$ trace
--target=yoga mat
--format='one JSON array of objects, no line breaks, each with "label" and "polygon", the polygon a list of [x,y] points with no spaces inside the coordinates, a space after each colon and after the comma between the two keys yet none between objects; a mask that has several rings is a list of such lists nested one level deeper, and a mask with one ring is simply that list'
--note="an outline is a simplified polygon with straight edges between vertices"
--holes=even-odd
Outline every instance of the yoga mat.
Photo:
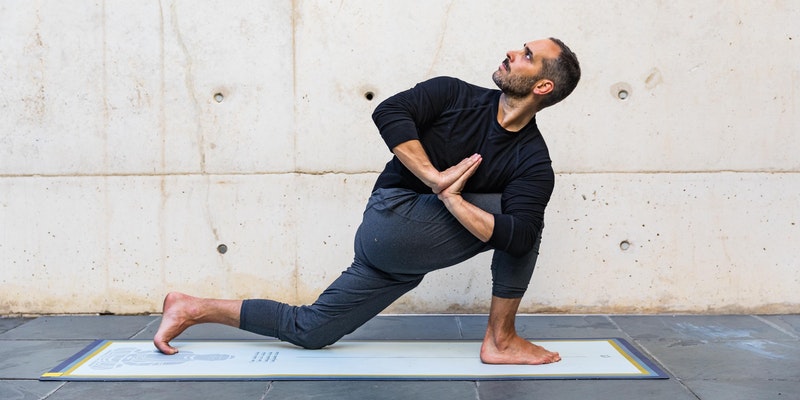
[{"label": "yoga mat", "polygon": [[479,359],[480,341],[342,341],[320,350],[305,350],[284,342],[255,340],[235,341],[222,340],[212,341],[173,341],[180,353],[169,357],[156,351],[151,341],[129,340],[98,340],[50,371],[41,376],[39,380],[76,381],[150,381],[257,380],[514,380],[537,379],[662,379],[668,377],[662,370],[623,339],[604,339],[532,340],[537,344],[560,353],[562,360],[557,363],[533,366],[482,364]]}]

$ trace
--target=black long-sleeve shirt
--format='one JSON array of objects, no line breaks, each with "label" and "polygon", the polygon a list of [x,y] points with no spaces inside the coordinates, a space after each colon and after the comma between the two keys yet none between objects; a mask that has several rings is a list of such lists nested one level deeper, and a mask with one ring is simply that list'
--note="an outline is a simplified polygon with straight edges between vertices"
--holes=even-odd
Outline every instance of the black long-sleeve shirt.
[{"label": "black long-sleeve shirt", "polygon": [[[506,131],[497,121],[500,91],[479,87],[451,77],[439,77],[420,83],[413,88],[395,95],[382,102],[373,113],[373,119],[389,149],[409,140],[420,140],[433,166],[442,171],[475,153],[482,155],[482,164],[467,182],[463,191],[478,193],[502,193],[502,214],[495,214],[495,227],[489,242],[492,247],[519,256],[530,250],[543,226],[544,211],[554,188],[554,175],[547,147],[534,118],[519,132]],[[430,189],[401,163],[397,157],[393,157],[378,178],[374,188],[407,188],[422,193],[431,193]]]}]

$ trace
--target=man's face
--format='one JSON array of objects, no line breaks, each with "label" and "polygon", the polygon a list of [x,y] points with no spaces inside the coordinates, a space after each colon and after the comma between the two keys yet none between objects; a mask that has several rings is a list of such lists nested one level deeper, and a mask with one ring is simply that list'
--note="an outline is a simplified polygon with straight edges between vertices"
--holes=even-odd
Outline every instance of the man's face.
[{"label": "man's face", "polygon": [[542,69],[542,63],[544,59],[557,57],[560,51],[557,45],[548,39],[526,42],[521,49],[507,52],[506,58],[492,76],[494,82],[507,96],[520,98],[530,95],[537,82]]}]

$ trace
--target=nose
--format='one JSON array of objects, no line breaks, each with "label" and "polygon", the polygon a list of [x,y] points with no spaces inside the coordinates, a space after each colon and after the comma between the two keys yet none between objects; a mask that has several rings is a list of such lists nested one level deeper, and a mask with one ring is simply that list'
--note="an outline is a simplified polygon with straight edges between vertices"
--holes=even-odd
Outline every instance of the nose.
[{"label": "nose", "polygon": [[512,62],[521,54],[522,50],[511,50],[506,53],[507,58]]}]

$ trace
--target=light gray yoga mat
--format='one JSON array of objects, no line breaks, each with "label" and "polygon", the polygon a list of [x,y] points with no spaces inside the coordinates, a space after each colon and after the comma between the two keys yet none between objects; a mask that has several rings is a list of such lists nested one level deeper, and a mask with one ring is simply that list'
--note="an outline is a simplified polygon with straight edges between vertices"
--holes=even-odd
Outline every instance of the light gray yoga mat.
[{"label": "light gray yoga mat", "polygon": [[553,379],[651,379],[668,378],[662,370],[623,339],[568,339],[564,340],[531,340],[535,343],[560,353],[562,360],[552,364],[532,366],[482,364],[479,358],[480,341],[342,341],[321,350],[305,350],[283,342],[254,340],[238,341],[176,341],[172,343],[180,352],[169,357],[156,351],[151,341],[129,340],[98,340],[60,365],[41,376],[41,380],[89,381],[234,380],[490,380]]}]

